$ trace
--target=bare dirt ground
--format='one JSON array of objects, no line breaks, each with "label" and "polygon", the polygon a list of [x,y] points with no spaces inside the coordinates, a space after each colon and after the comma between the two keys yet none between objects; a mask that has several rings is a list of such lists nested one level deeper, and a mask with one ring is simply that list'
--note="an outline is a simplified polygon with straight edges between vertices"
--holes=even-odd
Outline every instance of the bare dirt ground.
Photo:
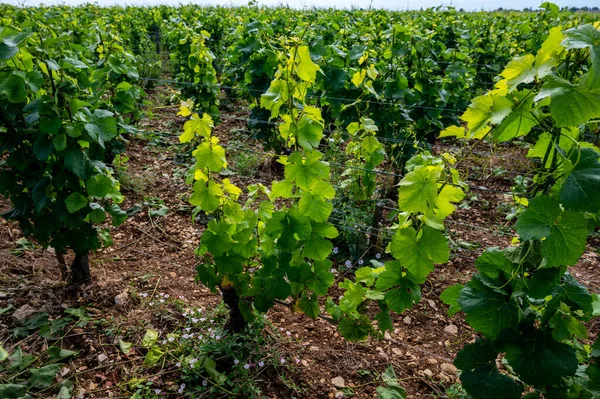
[{"label": "bare dirt ground", "polygon": [[[123,356],[104,332],[117,329],[142,337],[144,329],[150,326],[166,332],[178,318],[158,317],[145,303],[134,298],[122,306],[115,306],[115,297],[124,292],[164,293],[180,298],[191,307],[214,308],[221,298],[195,282],[195,249],[203,228],[202,218],[192,223],[191,208],[185,200],[191,189],[185,182],[184,156],[175,149],[184,119],[176,116],[177,107],[154,109],[155,118],[143,120],[138,128],[162,134],[130,137],[125,154],[129,157],[123,191],[126,198],[123,209],[137,209],[121,227],[112,228],[113,246],[91,256],[93,283],[84,288],[69,287],[61,283],[54,255],[50,250],[28,249],[19,254],[13,253],[21,236],[18,226],[0,220],[0,309],[10,304],[17,308],[27,304],[55,315],[68,307],[87,306],[94,320],[85,327],[74,330],[66,340],[82,354],[69,365],[65,375],[74,377],[84,398],[119,397],[124,393],[118,385],[128,376],[130,363],[140,362],[140,358]],[[458,380],[452,361],[462,346],[475,338],[473,332],[464,322],[460,314],[449,318],[439,296],[446,287],[469,280],[476,256],[489,246],[508,246],[513,236],[512,222],[505,219],[513,200],[509,193],[514,175],[526,173],[530,167],[523,149],[512,146],[495,149],[477,148],[480,153],[462,164],[471,189],[463,206],[450,218],[448,233],[454,244],[450,263],[436,268],[424,286],[422,302],[404,314],[393,316],[395,330],[380,340],[371,339],[363,343],[350,343],[341,338],[333,325],[322,319],[313,320],[278,305],[267,314],[275,328],[290,332],[280,339],[278,349],[286,358],[299,360],[286,378],[294,383],[277,383],[265,378],[261,386],[266,397],[333,398],[340,390],[334,387],[331,380],[341,376],[356,398],[376,398],[374,375],[382,373],[391,363],[410,397],[445,397],[445,390]],[[273,180],[273,169],[265,166],[262,147],[251,138],[243,144],[257,153],[255,158],[230,157],[231,169],[252,167],[251,172],[231,176],[233,183],[244,186],[255,180]],[[590,239],[588,249],[580,262],[571,270],[592,292],[600,292],[599,256],[597,252],[599,241],[598,237]],[[214,132],[226,145],[236,140],[235,131],[245,128],[243,122],[235,119],[224,119]],[[5,342],[13,325],[9,314],[0,317],[0,341]],[[457,151],[458,147],[448,144],[438,144],[434,151]],[[149,215],[162,204],[168,208],[167,216]],[[161,92],[151,92],[151,101],[161,106]],[[21,344],[31,348],[42,343],[34,337]],[[100,366],[95,359],[102,350],[109,360]],[[0,212],[9,209],[9,202],[0,198]],[[592,339],[600,332],[600,325],[591,325]],[[234,107],[228,115],[244,115],[244,111]]]}]

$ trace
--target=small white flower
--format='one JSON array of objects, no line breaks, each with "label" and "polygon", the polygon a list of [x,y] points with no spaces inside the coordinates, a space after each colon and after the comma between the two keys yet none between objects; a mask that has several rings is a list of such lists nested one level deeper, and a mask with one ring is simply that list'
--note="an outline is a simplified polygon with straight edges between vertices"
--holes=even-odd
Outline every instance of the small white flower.
[{"label": "small white flower", "polygon": [[149,305],[152,306],[154,305],[154,302],[149,302]]},{"label": "small white flower", "polygon": [[250,268],[247,270],[251,273],[254,273],[256,269],[257,268],[252,268],[254,267]]},{"label": "small white flower", "polygon": [[199,320],[197,318],[193,318],[191,319],[192,323],[197,323]]},{"label": "small white flower", "polygon": [[161,389],[154,389],[155,394],[157,394],[157,395],[161,393],[162,392]]},{"label": "small white flower", "polygon": [[296,358],[295,360],[295,364],[299,364],[301,362],[299,358]]},{"label": "small white flower", "polygon": [[172,342],[176,339],[173,337],[168,337],[168,341],[171,342]]},{"label": "small white flower", "polygon": [[182,367],[181,366],[181,362],[178,362],[174,365],[178,368]]},{"label": "small white flower", "polygon": [[243,366],[245,370],[246,368],[247,370],[250,369],[251,365],[249,364],[246,364]]},{"label": "small white flower", "polygon": [[165,294],[163,293],[159,293],[159,294],[160,297],[164,297]]},{"label": "small white flower", "polygon": [[264,366],[264,362],[262,361],[261,360],[258,364],[259,367],[263,367]]},{"label": "small white flower", "polygon": [[184,383],[182,383],[179,388],[178,391],[179,394],[182,394],[186,386],[186,384]]},{"label": "small white flower", "polygon": [[216,340],[220,340],[221,338],[220,334],[219,336],[218,334],[215,338]]},{"label": "small white flower", "polygon": [[144,298],[146,298],[148,295],[148,293],[144,293],[146,292],[140,294],[140,296]]},{"label": "small white flower", "polygon": [[235,359],[234,358],[234,363],[235,365],[239,364],[239,360]]},{"label": "small white flower", "polygon": [[346,260],[345,263],[346,268],[351,268],[352,266],[352,262],[350,260]]},{"label": "small white flower", "polygon": [[285,364],[285,360],[284,357],[281,357],[280,359],[280,363],[283,364]]},{"label": "small white flower", "polygon": [[381,258],[381,254],[380,253],[376,253],[375,255],[376,259],[380,259]]},{"label": "small white flower", "polygon": [[205,388],[208,384],[208,381],[207,380],[203,380],[202,383],[202,384]]},{"label": "small white flower", "polygon": [[185,331],[190,332],[191,328],[192,327],[189,327],[185,328]]},{"label": "small white flower", "polygon": [[291,336],[292,335],[290,331],[286,331],[286,335],[289,336]]},{"label": "small white flower", "polygon": [[184,317],[187,317],[188,316],[187,312],[185,312],[181,315]]},{"label": "small white flower", "polygon": [[160,303],[164,303],[166,301],[164,299],[160,299],[159,301]]},{"label": "small white flower", "polygon": [[214,320],[210,319],[212,320],[209,320],[210,323],[214,323]]},{"label": "small white flower", "polygon": [[364,264],[364,260],[362,259],[361,258],[358,262],[359,265],[363,265]]},{"label": "small white flower", "polygon": [[181,296],[180,294],[179,299],[184,300],[185,298],[182,294]]},{"label": "small white flower", "polygon": [[200,318],[199,321],[202,322],[206,321],[206,318]]},{"label": "small white flower", "polygon": [[195,358],[193,358],[190,360],[189,361],[190,366],[192,366],[199,360]]},{"label": "small white flower", "polygon": [[169,294],[165,294],[164,297],[164,298],[168,298],[167,299],[171,296]]},{"label": "small white flower", "polygon": [[339,251],[339,248],[338,247],[334,247],[332,252],[337,255]]}]

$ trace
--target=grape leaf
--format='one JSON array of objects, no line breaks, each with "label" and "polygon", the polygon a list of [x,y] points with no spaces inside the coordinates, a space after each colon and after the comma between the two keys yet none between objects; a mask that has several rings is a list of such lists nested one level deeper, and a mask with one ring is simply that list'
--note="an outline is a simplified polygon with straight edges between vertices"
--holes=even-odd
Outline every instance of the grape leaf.
[{"label": "grape leaf", "polygon": [[573,376],[577,370],[578,366],[578,362],[576,352],[574,348],[566,344],[555,341],[551,336],[546,335],[541,332],[537,331],[527,336],[523,337],[519,340],[511,344],[506,352],[505,358],[523,382],[533,385],[539,386],[548,385],[554,385],[564,377]]},{"label": "grape leaf", "polygon": [[517,232],[524,240],[543,239],[542,246],[542,255],[547,258],[547,266],[551,267],[575,264],[585,249],[587,234],[587,222],[581,213],[570,211],[562,211],[559,204],[553,198],[544,196],[532,199],[529,203],[529,207],[519,218],[516,225]]},{"label": "grape leaf", "polygon": [[[573,154],[572,159],[574,167],[562,183],[560,191],[560,198],[566,209],[591,212],[595,213],[600,210],[600,155],[594,150],[590,148],[582,148],[580,154]],[[577,161],[578,155],[580,159]]]},{"label": "grape leaf", "polygon": [[504,329],[513,328],[517,327],[519,320],[519,311],[518,307],[502,294],[482,283],[478,278],[474,277],[461,291],[457,302],[466,314],[466,321],[477,331],[490,338],[496,339]]},{"label": "grape leaf", "polygon": [[398,229],[391,242],[387,248],[393,256],[400,261],[402,265],[413,278],[416,283],[423,283],[428,275],[434,269],[434,263],[444,263],[448,261],[450,251],[448,245],[447,240],[442,233],[429,227],[424,226],[418,236],[415,229],[411,227]]}]

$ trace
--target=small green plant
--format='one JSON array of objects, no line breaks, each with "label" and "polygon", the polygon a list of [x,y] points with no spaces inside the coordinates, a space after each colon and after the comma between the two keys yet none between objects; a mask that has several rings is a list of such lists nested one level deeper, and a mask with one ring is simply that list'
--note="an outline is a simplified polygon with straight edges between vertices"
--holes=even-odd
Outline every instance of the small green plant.
[{"label": "small green plant", "polygon": [[[39,393],[43,397],[49,394],[56,395],[60,398],[67,398],[71,396],[74,385],[70,379],[60,379],[59,374],[63,363],[77,356],[79,352],[64,348],[63,339],[73,328],[85,326],[90,321],[84,308],[70,308],[65,310],[65,316],[50,319],[48,312],[42,312],[35,314],[24,321],[23,325],[12,330],[12,341],[17,342],[8,350],[0,344],[0,398],[6,399],[31,398]],[[39,353],[28,353],[20,343],[26,338],[36,334],[50,344],[49,348],[45,346]]]}]

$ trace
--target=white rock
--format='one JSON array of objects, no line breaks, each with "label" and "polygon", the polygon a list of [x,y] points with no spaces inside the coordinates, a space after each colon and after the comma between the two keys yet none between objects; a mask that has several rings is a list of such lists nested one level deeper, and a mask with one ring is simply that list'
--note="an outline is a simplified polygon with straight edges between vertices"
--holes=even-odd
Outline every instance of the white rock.
[{"label": "white rock", "polygon": [[456,335],[458,334],[458,329],[456,325],[450,324],[444,328],[444,331],[449,334]]},{"label": "white rock", "polygon": [[446,363],[442,363],[440,367],[443,372],[450,374],[456,374],[457,372],[457,368],[452,364]]},{"label": "white rock", "polygon": [[423,374],[428,377],[433,377],[433,372],[429,369],[425,369],[424,371],[423,369]]},{"label": "white rock", "polygon": [[124,306],[128,303],[130,299],[129,292],[126,290],[116,296],[114,300],[115,301],[115,305],[120,306]]},{"label": "white rock", "polygon": [[108,360],[108,358],[104,353],[101,353],[97,356],[97,360],[100,365]]},{"label": "white rock", "polygon": [[335,388],[343,388],[345,387],[345,383],[344,379],[340,376],[339,376],[332,379],[331,378],[331,382]]},{"label": "white rock", "polygon": [[13,312],[12,317],[13,322],[18,326],[23,326],[25,321],[30,317],[39,311],[34,308],[28,304],[25,304],[18,309]]},{"label": "white rock", "polygon": [[403,318],[403,323],[407,325],[410,325],[412,321],[412,319],[408,316],[407,316]]}]

